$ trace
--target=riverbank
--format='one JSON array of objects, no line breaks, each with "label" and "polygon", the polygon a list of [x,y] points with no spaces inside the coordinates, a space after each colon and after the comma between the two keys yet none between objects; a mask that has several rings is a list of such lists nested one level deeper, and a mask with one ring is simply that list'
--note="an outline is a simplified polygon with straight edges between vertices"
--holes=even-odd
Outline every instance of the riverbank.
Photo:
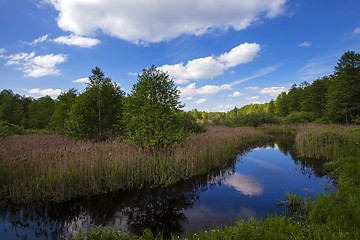
[{"label": "riverbank", "polygon": [[249,127],[241,128],[235,128],[216,126],[210,126],[206,132],[189,136],[185,144],[175,146],[174,152],[159,152],[155,154],[149,151],[142,150],[124,141],[93,142],[89,141],[75,141],[60,135],[33,135],[13,136],[0,139],[0,187],[0,203],[58,202],[121,190],[166,186],[191,177],[205,173],[215,168],[226,166],[239,153],[245,150],[252,144],[266,139],[270,136],[259,129]]},{"label": "riverbank", "polygon": [[[208,232],[200,232],[186,237],[186,239],[358,239],[360,235],[360,134],[360,128],[351,126],[302,125],[298,127],[296,138],[296,148],[298,153],[303,156],[311,156],[319,158],[327,158],[328,162],[326,168],[337,180],[337,187],[335,191],[320,194],[313,202],[299,196],[288,196],[285,202],[292,206],[296,205],[296,211],[283,216],[276,216],[257,221],[253,219],[249,220],[239,220],[234,226],[226,226],[215,228]],[[163,239],[162,234],[156,235],[146,230],[142,236],[136,236],[130,237],[120,232],[104,228],[97,228],[90,231],[86,234],[86,239]],[[79,234],[76,239],[82,239],[83,235]],[[171,239],[178,239],[178,236],[172,236]],[[298,201],[296,204],[291,201]],[[302,214],[300,217],[298,213]]]}]

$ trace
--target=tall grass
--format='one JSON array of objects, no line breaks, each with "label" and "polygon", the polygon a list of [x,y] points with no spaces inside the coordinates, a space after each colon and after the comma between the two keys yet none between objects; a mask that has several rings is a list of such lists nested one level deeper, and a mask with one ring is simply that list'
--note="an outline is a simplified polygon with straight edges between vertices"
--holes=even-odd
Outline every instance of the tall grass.
[{"label": "tall grass", "polygon": [[207,132],[190,136],[184,144],[175,146],[174,151],[170,152],[161,152],[154,154],[149,151],[140,150],[135,146],[123,141],[92,142],[88,141],[75,141],[62,136],[54,135],[35,135],[13,136],[0,140],[0,201],[5,202],[60,201],[118,190],[136,188],[160,186],[164,186],[207,172],[212,169],[227,165],[239,151],[240,148],[246,148],[251,142],[256,142],[265,137],[262,132],[253,128],[233,128],[216,126],[218,127],[209,127]]}]

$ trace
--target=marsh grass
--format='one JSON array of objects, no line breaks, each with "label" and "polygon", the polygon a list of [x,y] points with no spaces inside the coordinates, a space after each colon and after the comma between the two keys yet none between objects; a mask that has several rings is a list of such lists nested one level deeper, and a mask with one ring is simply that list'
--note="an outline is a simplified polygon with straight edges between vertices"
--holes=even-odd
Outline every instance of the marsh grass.
[{"label": "marsh grass", "polygon": [[[360,147],[360,127],[352,126],[324,125],[308,124],[296,126],[296,149],[298,154],[305,157],[313,157],[321,159],[327,159],[327,169],[332,171],[337,180],[337,186],[336,190],[320,193],[313,202],[306,197],[288,193],[283,203],[287,209],[282,216],[271,216],[267,218],[259,220],[252,219],[248,220],[241,219],[232,226],[220,226],[210,231],[202,231],[185,237],[188,239],[360,239]],[[123,239],[163,239],[162,235],[153,235],[147,229],[142,236],[135,236],[131,237],[127,236]],[[275,129],[269,131],[287,131],[288,127]],[[99,233],[106,230],[100,228],[90,230]],[[178,236],[172,236],[171,239],[178,239]]]},{"label": "marsh grass", "polygon": [[74,141],[63,136],[53,135],[34,135],[12,136],[0,140],[0,198],[2,202],[11,202],[20,203],[29,202],[60,201],[118,190],[147,187],[165,186],[190,177],[208,172],[212,169],[228,165],[239,151],[246,148],[252,143],[257,142],[266,137],[262,132],[253,128],[233,128],[216,126],[218,127],[209,127],[207,132],[189,136],[185,144],[175,146],[172,152],[159,152],[155,154],[149,151],[139,149],[135,146],[125,141],[120,142],[115,140],[106,142]]}]

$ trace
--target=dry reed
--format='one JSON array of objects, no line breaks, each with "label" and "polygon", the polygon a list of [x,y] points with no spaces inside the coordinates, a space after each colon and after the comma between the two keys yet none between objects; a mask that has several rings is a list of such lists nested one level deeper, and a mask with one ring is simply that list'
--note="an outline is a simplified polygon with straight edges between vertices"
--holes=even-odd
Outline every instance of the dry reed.
[{"label": "dry reed", "polygon": [[93,142],[89,141],[74,141],[63,136],[53,135],[29,135],[8,137],[0,140],[0,201],[7,202],[54,201],[62,201],[78,197],[94,195],[116,190],[157,186],[163,186],[204,173],[218,167],[223,167],[231,161],[240,148],[257,141],[265,136],[262,132],[254,128],[233,128],[217,126],[209,128],[207,132],[199,134],[195,134],[188,137],[186,143],[177,145],[172,152],[160,152],[156,154],[139,149],[135,146],[124,141]]}]

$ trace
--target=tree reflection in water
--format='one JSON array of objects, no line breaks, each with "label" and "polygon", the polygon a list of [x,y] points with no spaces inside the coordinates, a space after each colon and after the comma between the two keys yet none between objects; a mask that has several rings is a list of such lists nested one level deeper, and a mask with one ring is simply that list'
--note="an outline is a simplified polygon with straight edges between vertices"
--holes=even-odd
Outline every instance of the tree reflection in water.
[{"label": "tree reflection in water", "polygon": [[[184,212],[188,209],[192,208],[199,199],[201,194],[209,189],[221,185],[225,178],[235,173],[236,157],[234,162],[222,169],[216,169],[209,173],[179,183],[170,187],[164,188],[124,191],[97,196],[86,199],[70,201],[62,204],[30,205],[20,206],[10,205],[0,208],[0,220],[4,229],[0,234],[0,239],[7,239],[11,236],[22,239],[56,239],[61,234],[65,236],[73,236],[80,232],[84,232],[96,226],[107,226],[133,234],[142,234],[143,230],[148,228],[155,232],[162,232],[166,238],[172,233],[180,235],[184,232],[183,227],[188,220]],[[322,169],[322,161],[297,158],[293,148],[294,136],[277,136],[275,140],[264,143],[259,143],[255,146],[251,146],[240,155],[244,155],[254,147],[273,147],[277,145],[280,151],[286,155],[290,154],[304,175],[313,175],[322,177],[325,173]]]}]

